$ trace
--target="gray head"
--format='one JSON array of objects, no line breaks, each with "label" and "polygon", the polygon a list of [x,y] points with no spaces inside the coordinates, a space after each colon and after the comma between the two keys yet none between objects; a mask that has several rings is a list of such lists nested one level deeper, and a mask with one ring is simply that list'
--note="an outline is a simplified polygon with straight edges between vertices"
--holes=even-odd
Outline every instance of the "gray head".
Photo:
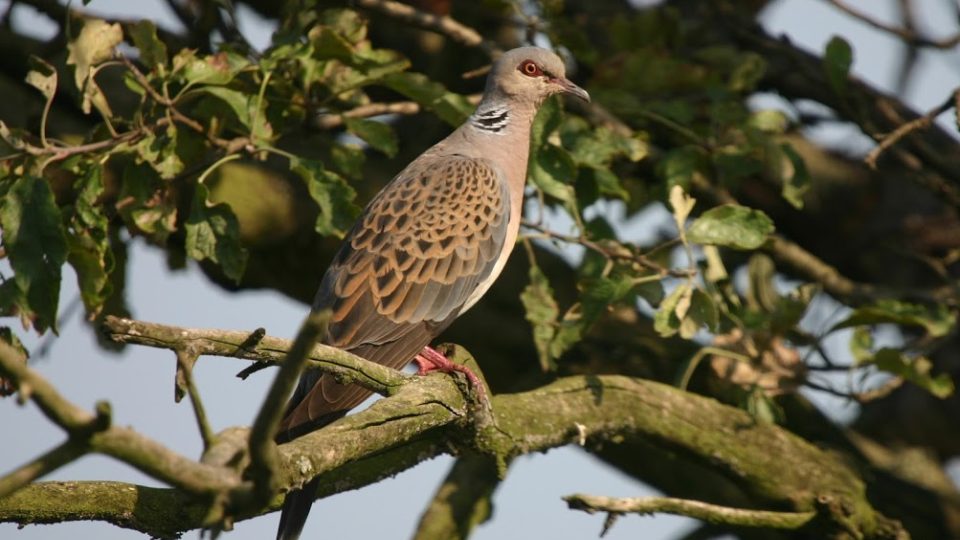
[{"label": "gray head", "polygon": [[503,53],[493,65],[486,82],[486,95],[493,97],[505,97],[515,100],[532,102],[536,107],[548,96],[558,93],[568,93],[586,101],[590,100],[589,93],[566,79],[564,64],[558,56],[549,50],[537,47],[519,47]]}]

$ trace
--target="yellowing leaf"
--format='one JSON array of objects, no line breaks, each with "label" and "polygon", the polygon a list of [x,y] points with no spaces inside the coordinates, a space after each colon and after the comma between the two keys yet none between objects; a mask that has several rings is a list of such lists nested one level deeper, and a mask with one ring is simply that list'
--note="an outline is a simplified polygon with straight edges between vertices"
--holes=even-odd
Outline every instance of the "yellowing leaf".
[{"label": "yellowing leaf", "polygon": [[684,189],[679,185],[674,185],[671,189],[669,195],[669,201],[673,211],[673,215],[676,226],[680,231],[684,230],[686,221],[696,202],[696,200],[685,193]]},{"label": "yellowing leaf", "polygon": [[93,77],[93,69],[99,64],[112,57],[114,48],[122,42],[123,36],[121,26],[117,23],[111,24],[99,19],[89,19],[84,24],[76,40],[68,43],[68,54],[67,63],[75,66],[75,82],[77,87],[83,94],[82,111],[89,113],[93,104],[105,118],[110,118],[112,113],[105,97]]}]

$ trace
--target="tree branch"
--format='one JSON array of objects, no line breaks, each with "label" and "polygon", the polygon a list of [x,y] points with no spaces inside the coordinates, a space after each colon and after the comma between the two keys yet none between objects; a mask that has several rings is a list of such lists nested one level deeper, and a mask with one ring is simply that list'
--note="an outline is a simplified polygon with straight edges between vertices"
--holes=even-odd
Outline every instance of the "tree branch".
[{"label": "tree branch", "polygon": [[[429,457],[457,449],[474,449],[508,458],[564,445],[584,439],[587,448],[636,437],[721,470],[760,503],[804,513],[818,508],[817,496],[823,493],[840,501],[845,520],[855,524],[867,539],[891,523],[869,507],[861,480],[843,460],[774,425],[755,422],[746,412],[658,383],[619,376],[570,377],[530,392],[493,397],[497,428],[481,434],[462,429],[468,420],[468,406],[453,378],[441,375],[423,377],[401,388],[393,397],[376,402],[372,407],[279,447],[282,486],[295,488],[317,475],[328,477],[323,494],[354,488],[408,468]],[[31,497],[0,499],[0,521],[31,521],[29,500],[61,483],[44,483],[25,488]],[[109,506],[116,512],[95,519],[120,520],[120,512],[133,512],[141,523],[156,523],[155,509],[129,506],[134,502],[121,500]],[[202,526],[197,514],[186,513],[167,525],[180,531]],[[80,519],[73,503],[50,520]],[[100,498],[116,488],[108,486],[99,488]]]},{"label": "tree branch", "polygon": [[[264,336],[257,340],[249,339],[255,332],[184,328],[109,316],[103,321],[102,331],[106,338],[117,343],[130,343],[173,350],[190,346],[197,354],[237,358],[272,363],[281,363],[290,346],[290,341],[268,336]],[[316,343],[308,358],[307,369],[322,369],[346,383],[355,383],[382,395],[391,395],[410,378],[399,372],[371,362],[343,350]]]},{"label": "tree branch", "polygon": [[950,49],[960,43],[960,33],[941,39],[932,39],[919,35],[909,27],[899,27],[887,24],[874,17],[851,6],[840,0],[828,0],[828,2],[845,13],[880,31],[890,34],[901,39],[908,45],[916,47],[925,47],[941,49]]},{"label": "tree branch", "polygon": [[249,450],[251,461],[248,471],[254,482],[254,494],[256,501],[261,505],[269,501],[270,496],[274,493],[278,467],[278,461],[274,439],[286,405],[303,370],[309,354],[321,335],[325,332],[329,316],[328,311],[318,313],[311,311],[305,319],[266,396],[252,427],[249,439]]},{"label": "tree branch", "polygon": [[5,497],[41,477],[85,455],[88,451],[87,446],[79,441],[69,439],[58,446],[0,478],[0,498]]},{"label": "tree branch", "polygon": [[197,425],[205,450],[210,448],[214,440],[214,436],[192,374],[193,367],[197,359],[196,354],[183,350],[175,351],[177,360],[176,383],[176,402],[182,397],[181,391],[184,387],[190,399]]},{"label": "tree branch", "polygon": [[[97,414],[93,415],[77,407],[64,398],[42,377],[24,364],[19,353],[6,343],[0,341],[0,374],[11,380],[23,399],[32,399],[50,420],[67,430],[71,437],[88,437],[86,443],[90,451],[109,455],[134,467],[151,476],[160,479],[191,493],[209,493],[235,488],[240,482],[236,475],[221,468],[199,464],[128,428],[109,426],[109,407],[102,402],[97,405]],[[16,482],[15,477],[24,473],[22,468],[0,480],[0,484],[8,482]]]},{"label": "tree branch", "polygon": [[500,481],[496,465],[487,456],[471,453],[459,457],[456,461],[421,517],[413,540],[465,540],[476,526],[484,522],[490,517],[492,510],[491,498]]},{"label": "tree branch", "polygon": [[794,512],[781,512],[733,508],[691,500],[665,497],[618,498],[576,494],[563,497],[570,509],[581,510],[588,513],[603,512],[614,514],[635,513],[639,514],[666,513],[690,517],[712,524],[739,527],[754,527],[791,530],[800,529],[811,521],[816,515],[816,511]]},{"label": "tree branch", "polygon": [[424,12],[402,3],[389,0],[357,0],[355,5],[377,11],[391,18],[441,34],[463,45],[470,47],[477,47],[492,56],[499,52],[499,48],[493,43],[484,39],[477,31],[447,16],[440,16]]},{"label": "tree branch", "polygon": [[958,103],[960,103],[960,88],[954,90],[951,94],[945,101],[922,116],[914,119],[901,125],[888,135],[883,138],[875,148],[870,151],[864,159],[864,162],[873,169],[876,169],[876,163],[881,154],[910,133],[929,127],[935,118],[951,108],[956,108]]}]

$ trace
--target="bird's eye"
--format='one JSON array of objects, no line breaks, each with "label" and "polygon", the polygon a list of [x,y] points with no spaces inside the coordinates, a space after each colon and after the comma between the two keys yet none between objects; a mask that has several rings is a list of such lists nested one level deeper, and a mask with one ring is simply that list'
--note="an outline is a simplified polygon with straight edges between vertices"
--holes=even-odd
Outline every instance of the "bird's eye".
[{"label": "bird's eye", "polygon": [[526,60],[520,64],[519,69],[523,74],[532,77],[540,76],[544,74],[543,73],[540,67],[534,62],[530,60]]}]

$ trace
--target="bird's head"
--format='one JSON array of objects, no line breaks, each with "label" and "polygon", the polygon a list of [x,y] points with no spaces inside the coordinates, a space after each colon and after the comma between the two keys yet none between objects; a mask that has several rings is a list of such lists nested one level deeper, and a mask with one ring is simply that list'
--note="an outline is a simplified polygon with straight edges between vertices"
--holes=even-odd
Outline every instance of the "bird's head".
[{"label": "bird's head", "polygon": [[551,95],[559,93],[568,93],[586,101],[590,101],[589,93],[566,78],[564,63],[558,56],[549,50],[537,47],[520,47],[503,53],[495,62],[488,77],[486,90],[487,94],[494,93],[502,94],[512,99],[527,101],[537,105]]}]

